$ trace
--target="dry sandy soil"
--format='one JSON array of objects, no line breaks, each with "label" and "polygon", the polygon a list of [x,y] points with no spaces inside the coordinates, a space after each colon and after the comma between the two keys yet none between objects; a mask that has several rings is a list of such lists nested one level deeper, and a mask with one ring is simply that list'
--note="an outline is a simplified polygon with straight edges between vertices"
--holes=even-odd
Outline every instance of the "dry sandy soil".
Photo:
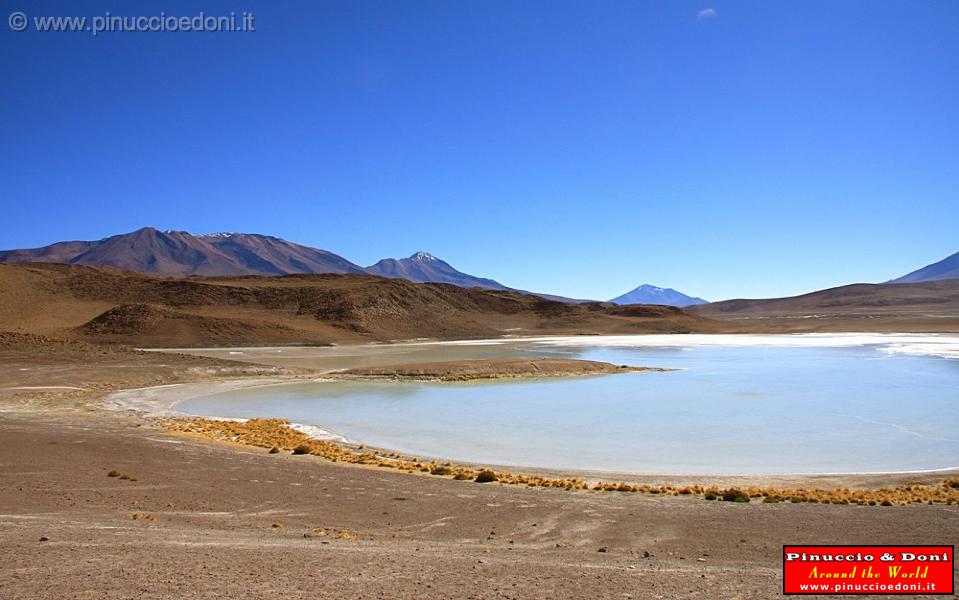
[{"label": "dry sandy soil", "polygon": [[[799,504],[739,504],[683,498],[509,487],[394,473],[300,457],[171,438],[157,432],[99,418],[45,418],[9,416],[0,421],[0,477],[0,598],[769,598],[778,595],[782,543],[954,543],[959,531],[956,506],[860,507]],[[113,469],[134,476],[135,482],[106,476]]]},{"label": "dry sandy soil", "polygon": [[[0,598],[767,598],[780,593],[782,543],[953,543],[959,536],[959,506],[921,505],[886,507],[708,502],[701,498],[528,488],[407,474],[170,435],[134,415],[103,411],[99,400],[105,392],[128,387],[277,375],[276,369],[170,354],[144,353],[6,334],[0,337],[0,591]],[[107,476],[112,470],[128,478]]]}]

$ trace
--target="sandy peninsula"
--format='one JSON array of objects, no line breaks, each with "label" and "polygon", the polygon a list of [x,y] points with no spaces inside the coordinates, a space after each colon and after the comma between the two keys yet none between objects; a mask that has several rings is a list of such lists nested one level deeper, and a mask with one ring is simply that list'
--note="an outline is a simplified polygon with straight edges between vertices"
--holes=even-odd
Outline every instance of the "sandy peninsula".
[{"label": "sandy peninsula", "polygon": [[389,365],[346,369],[332,374],[338,377],[348,377],[382,379],[435,381],[468,381],[473,380],[542,377],[564,377],[648,371],[663,371],[667,369],[612,364],[607,362],[571,359],[508,359],[506,360],[470,360]]}]

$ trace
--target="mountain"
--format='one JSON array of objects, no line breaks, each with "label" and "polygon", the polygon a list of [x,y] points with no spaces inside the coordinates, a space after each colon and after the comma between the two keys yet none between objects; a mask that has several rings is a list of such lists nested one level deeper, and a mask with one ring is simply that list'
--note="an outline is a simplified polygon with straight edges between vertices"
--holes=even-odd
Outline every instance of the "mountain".
[{"label": "mountain", "polygon": [[219,233],[198,235],[183,231],[160,231],[150,226],[133,232],[112,236],[96,241],[77,241],[61,242],[39,248],[0,251],[0,263],[16,263],[31,262],[113,267],[124,270],[162,276],[267,276],[297,274],[340,274],[373,275],[422,283],[447,283],[463,287],[515,292],[563,302],[578,303],[585,301],[509,288],[491,279],[478,277],[461,272],[442,260],[426,252],[420,252],[403,259],[383,259],[366,269],[334,253],[293,243],[273,236],[242,233]]},{"label": "mountain", "polygon": [[564,303],[512,292],[434,283],[426,284],[369,275],[313,275],[165,278],[101,267],[35,263],[0,265],[0,331],[14,331],[98,343],[104,342],[143,346],[183,347],[188,346],[358,343],[421,338],[452,339],[485,338],[503,335],[674,333],[712,330],[716,323],[672,307]]},{"label": "mountain", "polygon": [[575,304],[593,302],[592,300],[576,299],[508,287],[492,279],[479,277],[464,273],[456,269],[446,262],[424,251],[420,251],[406,258],[400,259],[385,258],[366,268],[368,273],[385,277],[404,279],[419,283],[447,283],[466,288],[478,288],[513,292],[526,295],[534,295],[548,300]]},{"label": "mountain", "polygon": [[579,303],[588,301],[526,291],[507,287],[492,279],[473,276],[459,271],[446,262],[426,252],[420,252],[403,259],[383,259],[366,269],[331,252],[294,243],[272,236],[243,233],[219,233],[198,235],[183,231],[160,231],[150,226],[135,231],[93,241],[76,241],[60,242],[39,248],[0,251],[0,263],[56,263],[89,266],[105,266],[157,276],[271,276],[297,274],[338,274],[373,275],[422,283],[448,283],[461,287],[516,292],[562,302]]},{"label": "mountain", "polygon": [[691,297],[675,290],[670,288],[662,288],[646,284],[643,284],[627,293],[612,299],[608,302],[621,305],[634,304],[652,304],[682,307],[708,303],[707,301],[697,297]]},{"label": "mountain", "polygon": [[959,252],[958,252],[936,263],[931,264],[893,280],[886,282],[891,284],[920,282],[950,279],[959,279]]},{"label": "mountain", "polygon": [[198,275],[209,276],[272,275],[315,273],[366,274],[363,268],[333,253],[292,243],[275,237],[255,234],[225,233],[198,235],[180,231],[160,231],[150,226],[133,232],[109,237],[96,241],[61,242],[40,248],[0,252],[0,263],[40,262],[111,267],[155,275],[174,276]]},{"label": "mountain", "polygon": [[941,280],[897,285],[875,284],[853,284],[791,297],[767,299],[736,299],[695,306],[685,309],[690,313],[727,322],[736,322],[753,332],[770,331],[862,331],[921,332],[925,331],[946,332],[959,331],[959,280]]},{"label": "mountain", "polygon": [[466,288],[477,287],[487,289],[510,291],[515,291],[491,279],[473,276],[459,271],[446,262],[426,252],[420,251],[407,258],[398,259],[386,258],[366,268],[367,272],[376,275],[392,278],[400,278],[419,283],[448,283]]}]

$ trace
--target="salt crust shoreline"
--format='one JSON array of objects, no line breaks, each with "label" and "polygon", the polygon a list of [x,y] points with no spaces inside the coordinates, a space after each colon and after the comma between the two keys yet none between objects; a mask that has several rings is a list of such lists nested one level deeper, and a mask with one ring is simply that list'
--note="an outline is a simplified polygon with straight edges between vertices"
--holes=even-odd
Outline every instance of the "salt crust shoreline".
[{"label": "salt crust shoreline", "polygon": [[[508,337],[493,339],[437,342],[421,341],[399,343],[394,345],[492,345],[514,343],[519,341],[550,346],[661,347],[720,346],[845,347],[879,345],[884,353],[959,358],[959,336],[932,334],[828,334],[717,335],[705,334],[671,335],[590,336]],[[324,378],[309,379],[297,378],[265,378],[252,380],[234,380],[211,383],[177,384],[125,390],[108,395],[104,400],[104,407],[113,410],[132,410],[149,417],[164,418],[191,416],[176,410],[177,404],[193,398],[251,388],[298,383],[332,381]],[[807,473],[789,473],[782,476],[858,476],[951,473],[959,468],[955,466],[937,469],[878,472]],[[291,427],[316,439],[348,443],[356,443],[330,430],[315,426],[293,423]],[[368,348],[381,344],[369,344],[361,347]]]}]

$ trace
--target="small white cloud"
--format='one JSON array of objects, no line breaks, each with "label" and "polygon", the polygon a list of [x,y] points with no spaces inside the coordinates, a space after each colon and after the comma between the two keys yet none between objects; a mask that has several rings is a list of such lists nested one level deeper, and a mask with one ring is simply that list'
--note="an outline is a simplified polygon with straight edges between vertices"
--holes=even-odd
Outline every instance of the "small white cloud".
[{"label": "small white cloud", "polygon": [[709,7],[711,8],[706,8],[698,12],[697,19],[703,20],[704,19],[711,19],[717,17],[718,13],[716,9]]}]

